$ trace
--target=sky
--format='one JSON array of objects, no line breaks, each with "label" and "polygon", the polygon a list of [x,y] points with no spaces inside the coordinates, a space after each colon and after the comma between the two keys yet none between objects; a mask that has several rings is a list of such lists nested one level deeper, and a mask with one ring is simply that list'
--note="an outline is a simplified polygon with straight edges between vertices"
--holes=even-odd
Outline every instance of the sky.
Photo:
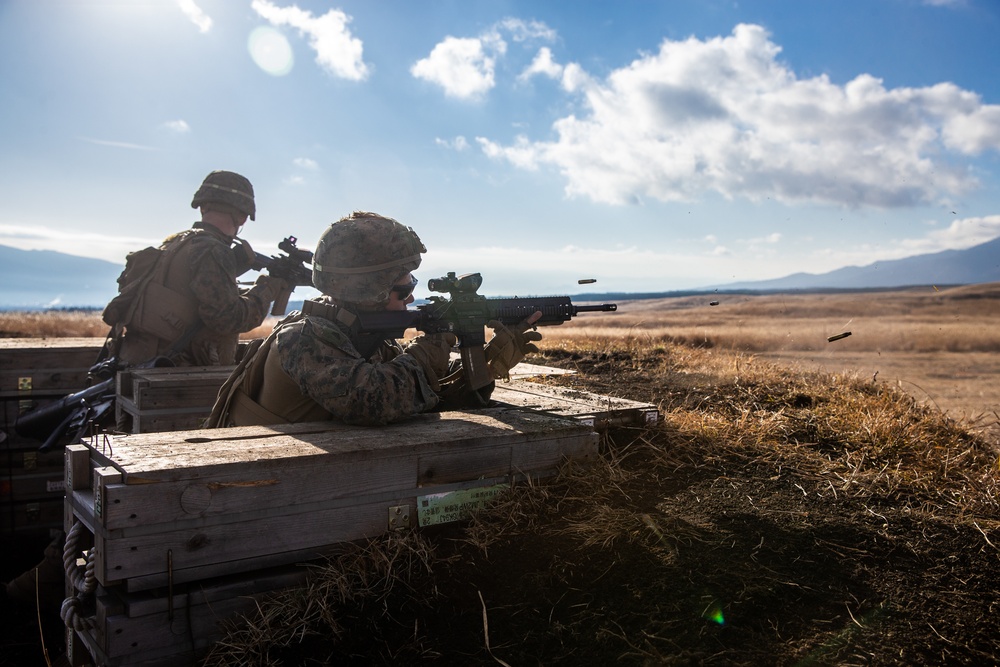
[{"label": "sky", "polygon": [[189,200],[206,174],[215,169],[238,171],[254,183],[258,215],[240,234],[259,252],[276,255],[279,240],[290,235],[310,250],[329,224],[357,209],[378,212],[415,229],[429,250],[417,274],[421,298],[428,278],[480,271],[487,296],[670,291],[812,273],[976,245],[1000,236],[1000,3],[996,0],[587,0],[0,0],[0,246],[53,250],[123,263],[126,253],[158,242],[199,219]]}]

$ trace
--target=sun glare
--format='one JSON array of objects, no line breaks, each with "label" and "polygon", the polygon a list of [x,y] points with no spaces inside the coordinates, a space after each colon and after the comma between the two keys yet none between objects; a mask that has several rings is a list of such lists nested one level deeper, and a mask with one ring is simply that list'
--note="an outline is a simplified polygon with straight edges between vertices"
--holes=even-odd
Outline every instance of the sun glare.
[{"label": "sun glare", "polygon": [[286,37],[280,31],[268,26],[262,26],[254,29],[250,34],[248,40],[248,50],[255,63],[265,72],[274,76],[284,76],[292,70],[294,59],[291,47]]}]

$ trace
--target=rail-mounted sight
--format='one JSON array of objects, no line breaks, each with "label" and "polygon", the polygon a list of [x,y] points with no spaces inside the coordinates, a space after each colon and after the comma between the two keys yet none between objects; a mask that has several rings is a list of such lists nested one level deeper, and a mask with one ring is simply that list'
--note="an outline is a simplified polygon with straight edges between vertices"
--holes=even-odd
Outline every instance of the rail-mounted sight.
[{"label": "rail-mounted sight", "polygon": [[475,294],[482,284],[482,277],[480,273],[471,273],[456,277],[455,272],[449,272],[445,277],[428,280],[428,289],[435,292],[449,293],[453,296]]}]

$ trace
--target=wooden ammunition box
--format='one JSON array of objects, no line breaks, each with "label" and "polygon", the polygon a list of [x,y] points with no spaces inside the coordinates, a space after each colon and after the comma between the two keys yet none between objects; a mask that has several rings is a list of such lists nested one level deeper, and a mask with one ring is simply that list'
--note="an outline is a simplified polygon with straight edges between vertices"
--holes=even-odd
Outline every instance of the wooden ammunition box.
[{"label": "wooden ammunition box", "polygon": [[569,387],[552,386],[521,380],[513,380],[509,383],[497,382],[491,401],[507,406],[575,419],[598,430],[621,426],[645,426],[655,424],[660,416],[656,406],[620,398],[601,395]]},{"label": "wooden ammunition box", "polygon": [[117,589],[101,589],[97,598],[92,630],[75,635],[71,640],[82,642],[97,664],[110,666],[141,665],[145,667],[193,664],[225,633],[225,623],[252,610],[260,598],[277,590],[301,584],[305,581],[307,569],[300,566],[288,566],[242,574],[225,576],[178,586],[167,594],[162,591],[130,593]]},{"label": "wooden ammunition box", "polygon": [[210,413],[219,389],[232,372],[234,366],[216,366],[212,367],[192,367],[133,369],[119,373],[116,382],[116,415],[120,418],[123,413],[131,416],[132,433],[142,433],[198,429]]},{"label": "wooden ammunition box", "polygon": [[85,388],[87,380],[87,371],[96,361],[104,342],[103,338],[17,338],[11,339],[0,339],[0,398],[24,398],[34,394],[61,396]]},{"label": "wooden ammunition box", "polygon": [[104,338],[25,338],[21,339],[0,339],[0,474],[0,535],[31,532],[48,532],[62,528],[62,498],[63,452],[38,453],[40,442],[18,436],[14,429],[18,416],[24,412],[50,403],[86,387],[88,370],[96,362],[104,342]]},{"label": "wooden ammunition box", "polygon": [[168,553],[172,564],[171,581],[181,582],[290,563],[319,554],[330,545],[379,534],[393,527],[417,524],[417,498],[473,488],[487,487],[554,472],[565,458],[586,459],[596,454],[597,435],[588,426],[562,418],[503,408],[471,412],[425,414],[380,429],[319,423],[107,437],[103,442],[67,447],[67,522],[82,521],[94,535],[98,555],[96,578],[103,586],[124,585],[130,590],[141,590],[166,584]]},{"label": "wooden ammunition box", "polygon": [[515,481],[551,475],[567,460],[586,462],[596,456],[598,436],[590,427],[573,420],[508,408],[420,415],[397,424],[376,428],[320,423],[110,436],[66,448],[66,531],[83,526],[95,548],[94,573],[100,590],[90,630],[68,632],[69,641],[84,646],[93,658],[103,665],[178,664],[206,649],[222,630],[219,622],[251,607],[255,595],[296,583],[303,574],[291,566],[332,552],[345,543],[399,530],[460,519]]}]

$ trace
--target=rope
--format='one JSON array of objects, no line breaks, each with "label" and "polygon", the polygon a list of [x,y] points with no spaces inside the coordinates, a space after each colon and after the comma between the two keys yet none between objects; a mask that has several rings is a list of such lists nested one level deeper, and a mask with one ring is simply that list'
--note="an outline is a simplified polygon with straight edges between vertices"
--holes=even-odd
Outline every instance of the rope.
[{"label": "rope", "polygon": [[86,555],[86,564],[82,571],[76,564],[78,549],[77,544],[84,527],[79,521],[75,521],[66,537],[63,553],[63,563],[67,579],[77,593],[64,600],[60,610],[60,616],[66,627],[79,632],[94,629],[94,619],[83,614],[81,609],[85,602],[84,596],[90,595],[96,588],[97,583],[95,573],[96,568],[95,561],[96,551],[92,547]]},{"label": "rope", "polygon": [[86,565],[82,575],[76,564],[77,556],[77,542],[84,527],[82,523],[75,521],[66,538],[63,553],[63,562],[66,574],[67,580],[73,585],[74,589],[84,594],[88,594],[94,591],[96,587],[95,567],[96,551],[92,548],[86,556]]},{"label": "rope", "polygon": [[62,604],[60,612],[60,616],[67,628],[71,628],[78,632],[88,631],[94,629],[94,618],[85,616],[80,611],[85,601],[79,596],[74,596],[66,599]]}]

